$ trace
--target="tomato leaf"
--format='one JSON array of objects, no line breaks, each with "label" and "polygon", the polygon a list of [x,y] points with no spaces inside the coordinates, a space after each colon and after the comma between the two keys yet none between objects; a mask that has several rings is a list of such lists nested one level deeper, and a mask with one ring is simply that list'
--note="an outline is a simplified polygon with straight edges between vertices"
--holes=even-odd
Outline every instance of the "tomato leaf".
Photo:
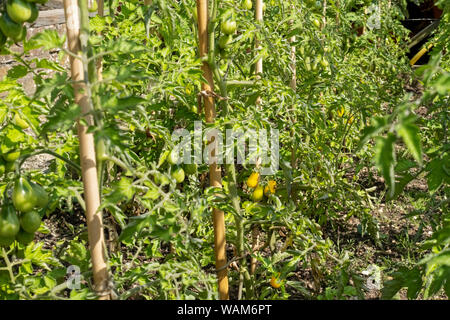
[{"label": "tomato leaf", "polygon": [[389,195],[394,197],[395,185],[394,169],[395,163],[395,154],[394,145],[396,138],[394,134],[391,133],[390,132],[386,138],[378,136],[375,149],[375,163],[378,168],[382,174],[385,180],[386,185],[389,189]]}]

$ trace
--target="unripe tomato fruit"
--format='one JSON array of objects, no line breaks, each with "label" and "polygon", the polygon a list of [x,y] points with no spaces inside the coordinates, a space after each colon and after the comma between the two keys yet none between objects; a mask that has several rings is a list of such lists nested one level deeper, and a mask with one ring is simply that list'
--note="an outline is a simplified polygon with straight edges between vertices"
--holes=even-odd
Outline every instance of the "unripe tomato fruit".
[{"label": "unripe tomato fruit", "polygon": [[15,238],[16,237],[1,237],[0,235],[0,246],[8,247],[14,242]]},{"label": "unripe tomato fruit", "polygon": [[37,199],[36,207],[42,208],[46,207],[49,201],[48,195],[44,188],[40,185],[32,182],[30,180],[30,186],[31,184],[34,193]]},{"label": "unripe tomato fruit", "polygon": [[244,0],[243,3],[243,8],[247,10],[253,9],[252,8],[253,4],[252,0]]},{"label": "unripe tomato fruit", "polygon": [[174,150],[171,150],[167,158],[167,161],[172,165],[176,165],[180,161],[179,156],[179,154],[176,149],[172,149]]},{"label": "unripe tomato fruit", "polygon": [[319,20],[318,19],[314,19],[313,22],[314,25],[318,28],[320,28],[321,24]]},{"label": "unripe tomato fruit", "polygon": [[22,30],[20,36],[16,38],[13,38],[13,39],[16,43],[19,42],[24,41],[26,37],[27,33],[27,28],[24,26],[22,26]]},{"label": "unripe tomato fruit", "polygon": [[176,180],[177,183],[182,183],[185,179],[185,173],[183,169],[184,168],[178,167],[176,169],[171,172],[171,177]]},{"label": "unripe tomato fruit", "polygon": [[20,218],[20,224],[23,230],[29,233],[33,233],[37,231],[39,229],[41,222],[41,218],[40,214],[36,211],[29,211],[29,212],[22,214]]},{"label": "unripe tomato fruit", "polygon": [[15,150],[3,155],[4,160],[8,162],[13,162],[17,160],[20,156],[20,151],[16,150]]},{"label": "unripe tomato fruit", "polygon": [[12,196],[13,203],[15,208],[19,211],[25,213],[31,211],[37,205],[38,201],[36,194],[28,180],[23,177],[19,177],[15,182],[13,191]]},{"label": "unripe tomato fruit", "polygon": [[259,173],[257,172],[253,172],[249,177],[247,180],[247,186],[250,188],[254,188],[258,185],[259,177]]},{"label": "unripe tomato fruit", "polygon": [[106,147],[104,139],[99,139],[95,145],[96,154],[96,158],[97,162],[99,162],[104,161],[108,159],[108,155],[106,151]]},{"label": "unripe tomato fruit", "polygon": [[6,237],[4,238],[14,237],[19,232],[20,226],[19,219],[14,208],[11,204],[5,204],[2,208],[0,215],[0,237]]},{"label": "unripe tomato fruit", "polygon": [[184,170],[186,174],[191,175],[196,174],[198,169],[198,167],[196,163],[191,163],[193,164],[185,164],[184,166]]},{"label": "unripe tomato fruit", "polygon": [[31,4],[24,0],[8,0],[6,6],[7,12],[10,18],[15,22],[19,24],[23,23],[30,19],[32,15],[32,11]]},{"label": "unripe tomato fruit", "polygon": [[23,26],[15,22],[9,17],[7,13],[3,12],[0,18],[0,29],[5,36],[15,41],[21,37],[23,32]]},{"label": "unripe tomato fruit", "polygon": [[264,195],[264,191],[262,186],[257,186],[253,192],[251,197],[253,201],[258,202],[262,200]]},{"label": "unripe tomato fruit", "polygon": [[34,3],[30,3],[32,12],[31,17],[26,21],[30,23],[35,22],[38,17],[39,15],[39,10],[38,10],[36,5]]},{"label": "unripe tomato fruit", "polygon": [[14,124],[18,126],[22,129],[26,129],[30,126],[29,125],[26,121],[22,119],[18,113],[15,113],[13,120]]},{"label": "unripe tomato fruit", "polygon": [[229,19],[230,20],[223,21],[221,24],[221,31],[226,35],[231,35],[235,33],[237,27],[236,25],[236,21]]},{"label": "unripe tomato fruit", "polygon": [[222,35],[219,39],[219,46],[221,49],[225,49],[230,42],[231,42],[232,38],[232,36],[230,35]]},{"label": "unripe tomato fruit", "polygon": [[26,245],[32,242],[34,239],[35,234],[33,233],[29,233],[21,229],[16,235],[15,238],[18,242],[24,245]]}]

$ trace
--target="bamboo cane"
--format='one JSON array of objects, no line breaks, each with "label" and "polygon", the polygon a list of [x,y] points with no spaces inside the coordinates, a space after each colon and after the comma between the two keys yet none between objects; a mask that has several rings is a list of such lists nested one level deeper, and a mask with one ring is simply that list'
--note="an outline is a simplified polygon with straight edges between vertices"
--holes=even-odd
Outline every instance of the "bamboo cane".
[{"label": "bamboo cane", "polygon": [[[228,272],[226,266],[227,262],[226,251],[225,227],[224,212],[216,208],[213,208],[214,244],[215,255],[218,280],[219,299],[224,300],[229,299],[228,278],[227,276]],[[202,58],[208,57],[208,0],[197,0],[198,25],[199,39],[199,53]],[[211,95],[204,95],[204,102],[205,118],[207,123],[213,123],[216,116],[214,100]],[[202,70],[207,83],[202,83],[202,92],[210,92],[214,87],[213,75],[211,70],[207,61],[203,61]],[[221,172],[216,163],[210,163],[209,169],[210,185],[216,187],[221,187]],[[214,156],[217,146],[217,141],[212,139],[208,143],[213,145],[211,156]]]},{"label": "bamboo cane", "polygon": [[[97,176],[95,150],[93,134],[87,132],[87,127],[83,125],[78,120],[78,132],[80,147],[80,154],[82,173],[82,177],[84,188],[84,198],[86,205],[86,216],[88,232],[88,236],[93,268],[94,288],[100,300],[110,300],[110,295],[108,290],[109,284],[109,280],[107,267],[104,252],[105,247],[102,218],[102,212],[98,210],[100,203],[100,199]],[[87,115],[92,109],[85,81],[86,77],[87,61],[70,56],[71,72],[75,94],[75,102],[80,105],[84,119],[88,125],[93,125],[93,117]],[[80,12],[77,0],[64,0],[64,8],[66,23],[68,46],[69,51],[76,55],[82,54],[80,38],[81,30],[81,21]],[[87,0],[86,3],[82,3],[87,15]]]},{"label": "bamboo cane", "polygon": [[[262,28],[263,18],[263,0],[255,0],[255,19],[257,24]],[[252,228],[252,252],[255,252],[259,246],[258,241],[259,236],[259,232],[258,228],[255,224]],[[261,78],[263,71],[263,61],[261,56],[256,62],[255,68],[255,72],[257,79]],[[256,258],[252,257],[250,263],[250,274],[254,274],[256,267],[257,262]],[[256,36],[255,43],[255,50],[258,54],[261,49],[261,41]],[[256,104],[257,106],[261,104],[261,97],[256,98]]]}]

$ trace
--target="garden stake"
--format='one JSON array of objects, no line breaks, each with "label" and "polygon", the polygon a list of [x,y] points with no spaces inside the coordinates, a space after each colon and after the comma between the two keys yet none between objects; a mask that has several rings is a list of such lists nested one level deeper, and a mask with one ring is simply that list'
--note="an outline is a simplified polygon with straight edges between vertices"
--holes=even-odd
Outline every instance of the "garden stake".
[{"label": "garden stake", "polygon": [[[256,22],[259,26],[259,28],[262,28],[263,18],[263,0],[256,0],[255,5],[255,18]],[[255,224],[252,228],[252,252],[254,252],[258,246],[258,240],[259,232],[258,228]],[[260,56],[256,62],[255,70],[255,74],[257,79],[261,79],[263,70],[263,60]],[[254,274],[256,267],[257,259],[251,256],[250,269],[250,274]],[[258,55],[261,48],[260,40],[256,37],[255,44],[255,51]],[[255,102],[258,107],[261,103],[261,98],[259,95]]]},{"label": "garden stake", "polygon": [[[91,255],[93,268],[94,288],[98,295],[100,300],[110,300],[110,295],[108,291],[109,280],[107,267],[104,252],[105,249],[102,216],[102,212],[98,210],[100,203],[100,199],[97,176],[94,138],[93,134],[86,132],[88,128],[78,121],[78,132],[80,147],[80,159],[82,171],[82,177],[84,188],[84,195],[86,206],[86,217],[88,232],[89,244]],[[88,116],[92,109],[90,100],[87,92],[88,88],[86,84],[87,78],[87,52],[82,52],[81,38],[85,37],[82,42],[86,43],[88,38],[88,29],[87,0],[80,0],[80,8],[76,0],[64,0],[64,8],[66,23],[68,46],[69,51],[75,55],[81,55],[80,59],[70,56],[71,72],[71,76],[74,83],[75,101],[81,108],[82,115],[85,115],[84,120],[89,125],[93,125],[93,120],[92,116]]]},{"label": "garden stake", "polygon": [[[226,247],[224,212],[216,208],[213,208],[214,244],[216,266],[218,282],[219,299],[224,300],[229,299],[228,279],[227,274],[227,268],[221,268],[227,264]],[[199,39],[199,49],[200,57],[205,58],[208,56],[208,0],[197,0],[198,25]],[[209,95],[204,95],[204,104],[205,118],[207,123],[214,123],[216,113],[213,96]],[[213,76],[211,70],[207,61],[203,61],[202,70],[207,83],[202,83],[202,91],[207,92],[211,92],[214,88]],[[221,172],[216,163],[211,163],[209,169],[210,185],[214,187],[221,187]],[[218,141],[212,140],[208,144],[214,143],[211,155],[214,156]]]}]

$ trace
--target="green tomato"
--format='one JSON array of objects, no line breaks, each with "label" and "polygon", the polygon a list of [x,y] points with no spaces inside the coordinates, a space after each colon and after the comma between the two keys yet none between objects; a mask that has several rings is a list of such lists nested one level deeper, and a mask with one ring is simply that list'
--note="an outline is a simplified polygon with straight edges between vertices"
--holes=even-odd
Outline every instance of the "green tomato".
[{"label": "green tomato", "polygon": [[329,62],[324,58],[323,57],[320,61],[321,65],[325,68],[327,68],[329,66]]},{"label": "green tomato", "polygon": [[225,49],[227,46],[232,40],[232,36],[230,35],[222,35],[219,39],[219,46],[221,49]]},{"label": "green tomato", "polygon": [[3,206],[0,215],[0,237],[6,237],[4,238],[14,237],[19,232],[20,226],[19,219],[16,213],[16,211],[12,205],[8,203]]},{"label": "green tomato", "polygon": [[314,26],[317,26],[315,27],[320,28],[321,24],[319,20],[318,19],[314,19],[313,22]]},{"label": "green tomato", "polygon": [[15,238],[16,237],[1,237],[0,235],[0,246],[7,247],[8,247],[14,242]]},{"label": "green tomato", "polygon": [[9,17],[7,13],[3,12],[0,18],[0,29],[4,35],[11,39],[15,41],[21,37],[23,32],[23,27],[22,25],[15,22]]},{"label": "green tomato", "polygon": [[47,205],[49,201],[48,195],[44,188],[40,185],[30,181],[30,186],[31,184],[34,193],[37,199],[37,201],[36,206],[40,208],[45,208]]},{"label": "green tomato", "polygon": [[13,120],[14,124],[18,126],[22,129],[26,129],[30,126],[29,125],[26,121],[22,119],[18,113],[15,113]]},{"label": "green tomato", "polygon": [[29,232],[27,233],[32,233],[36,232],[39,228],[42,220],[40,214],[36,211],[30,211],[21,215],[20,220],[20,225],[24,231]]},{"label": "green tomato", "polygon": [[19,150],[15,150],[3,155],[4,160],[8,162],[13,162],[17,160],[20,156],[20,152]]},{"label": "green tomato", "polygon": [[16,43],[19,42],[24,41],[26,38],[27,32],[27,28],[24,26],[22,26],[22,30],[21,34],[18,38],[14,39],[13,39]]},{"label": "green tomato", "polygon": [[29,233],[21,229],[16,235],[15,238],[18,242],[24,245],[26,245],[30,243],[34,240],[35,234],[33,233]]},{"label": "green tomato", "polygon": [[23,23],[30,19],[32,16],[32,11],[31,4],[24,0],[8,0],[6,6],[7,12],[10,18],[15,22],[19,24]]},{"label": "green tomato", "polygon": [[244,0],[242,4],[243,8],[247,10],[251,10],[253,5],[253,4],[252,0]]},{"label": "green tomato", "polygon": [[30,3],[32,12],[31,16],[27,21],[27,22],[31,23],[35,21],[36,21],[39,15],[39,10],[38,10],[36,5],[34,3]]},{"label": "green tomato", "polygon": [[221,31],[226,35],[231,35],[235,33],[237,27],[236,22],[236,21],[229,19],[230,20],[223,21],[221,24]]},{"label": "green tomato", "polygon": [[171,177],[176,180],[177,183],[182,183],[185,179],[185,173],[183,169],[184,168],[178,167],[176,169],[171,172]]},{"label": "green tomato", "polygon": [[191,163],[193,164],[186,164],[184,165],[184,169],[185,173],[189,175],[193,175],[197,173],[198,167],[196,163]]},{"label": "green tomato", "polygon": [[171,165],[175,165],[179,163],[180,161],[179,153],[178,153],[176,149],[172,149],[174,150],[171,150],[167,158],[167,160]]},{"label": "green tomato", "polygon": [[13,191],[12,196],[13,203],[15,208],[19,211],[24,213],[29,212],[35,208],[38,202],[37,196],[33,188],[27,179],[23,177],[19,177],[15,182]]},{"label": "green tomato", "polygon": [[96,154],[96,158],[97,162],[99,162],[104,161],[108,159],[108,155],[106,146],[105,141],[103,138],[100,138],[95,145]]}]

